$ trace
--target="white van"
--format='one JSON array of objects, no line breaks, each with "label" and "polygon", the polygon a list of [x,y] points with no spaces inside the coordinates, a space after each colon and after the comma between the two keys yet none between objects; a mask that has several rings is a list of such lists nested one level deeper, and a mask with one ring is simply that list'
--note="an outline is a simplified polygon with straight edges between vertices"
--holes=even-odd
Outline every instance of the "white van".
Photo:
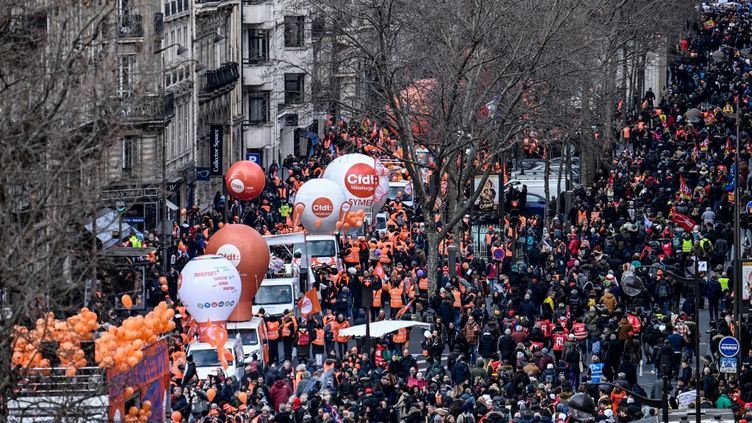
[{"label": "white van", "polygon": [[279,278],[277,279],[265,279],[259,288],[254,298],[252,305],[252,311],[254,314],[258,312],[260,308],[264,308],[267,315],[274,316],[282,316],[285,310],[295,311],[297,300],[300,295],[300,278]]},{"label": "white van", "polygon": [[223,370],[216,349],[208,343],[196,341],[189,344],[186,356],[191,356],[196,367],[197,376],[201,380],[206,380],[209,375],[216,375],[220,372],[224,372],[226,377],[232,376],[239,380],[244,375],[244,355],[242,346],[240,342],[233,338],[225,342],[225,349],[227,352],[226,360],[228,364],[227,368]]},{"label": "white van", "polygon": [[338,240],[334,235],[307,235],[305,243],[305,250],[299,245],[294,246],[296,250],[306,251],[309,259],[310,266],[313,268],[324,265],[329,266],[335,265],[341,272],[343,268]]},{"label": "white van", "polygon": [[266,332],[266,326],[263,319],[259,317],[253,317],[251,320],[242,322],[227,322],[228,339],[233,339],[240,340],[244,356],[243,360],[246,364],[251,361],[254,353],[262,362],[266,363],[268,359],[268,340]]}]

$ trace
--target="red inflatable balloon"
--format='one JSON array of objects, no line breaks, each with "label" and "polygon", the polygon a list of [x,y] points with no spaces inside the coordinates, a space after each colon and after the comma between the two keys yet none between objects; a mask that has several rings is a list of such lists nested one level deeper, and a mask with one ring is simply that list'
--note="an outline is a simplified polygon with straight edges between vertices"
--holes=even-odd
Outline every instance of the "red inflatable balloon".
[{"label": "red inflatable balloon", "polygon": [[251,319],[252,315],[251,308],[253,299],[264,278],[269,266],[270,254],[267,243],[257,231],[247,225],[239,224],[226,225],[209,238],[205,250],[205,254],[216,254],[224,256],[235,266],[241,276],[242,288],[239,302],[228,319],[230,321],[246,321]]},{"label": "red inflatable balloon", "polygon": [[251,200],[257,197],[263,192],[265,184],[265,175],[263,169],[253,161],[238,161],[230,167],[226,175],[225,182],[228,192],[232,195],[243,201]]}]

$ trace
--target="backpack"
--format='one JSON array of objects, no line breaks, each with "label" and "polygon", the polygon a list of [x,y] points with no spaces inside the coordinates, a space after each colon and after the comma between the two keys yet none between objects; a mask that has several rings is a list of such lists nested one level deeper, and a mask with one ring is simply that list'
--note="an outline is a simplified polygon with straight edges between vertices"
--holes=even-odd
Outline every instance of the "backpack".
[{"label": "backpack", "polygon": [[300,331],[298,337],[298,345],[305,346],[309,345],[310,341],[310,336],[307,331]]}]

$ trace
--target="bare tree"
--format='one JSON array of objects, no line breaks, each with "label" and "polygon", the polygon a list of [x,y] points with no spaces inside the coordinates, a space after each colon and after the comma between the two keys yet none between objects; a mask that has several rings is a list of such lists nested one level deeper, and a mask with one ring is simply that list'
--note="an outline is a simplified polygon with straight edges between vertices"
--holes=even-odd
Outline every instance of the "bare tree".
[{"label": "bare tree", "polygon": [[[430,290],[436,287],[436,269],[439,264],[439,243],[450,235],[478,197],[489,175],[498,170],[499,156],[513,146],[517,135],[528,126],[527,116],[530,112],[529,92],[541,82],[544,69],[554,68],[573,51],[581,48],[566,37],[572,30],[573,16],[580,11],[579,2],[563,0],[546,3],[501,0],[445,2],[423,1],[406,2],[393,0],[369,1],[350,1],[328,0],[319,3],[322,13],[336,17],[339,47],[338,66],[340,72],[358,76],[365,101],[356,112],[364,113],[389,125],[399,138],[397,151],[383,151],[401,158],[413,182],[413,195],[424,216],[429,244],[427,255]],[[416,160],[417,151],[426,149],[433,160],[429,168]],[[481,177],[480,184],[472,184],[477,175]]]},{"label": "bare tree", "polygon": [[[15,325],[32,325],[49,311],[62,318],[82,308],[86,283],[93,278],[96,267],[96,243],[84,228],[86,216],[95,215],[99,185],[97,181],[103,170],[102,154],[109,146],[120,126],[118,102],[113,100],[115,91],[116,62],[112,54],[112,43],[107,43],[114,2],[59,2],[4,0],[0,20],[0,111],[0,159],[3,164],[0,168],[0,242],[4,246],[0,258],[2,298],[0,324],[0,420],[8,419],[8,402],[17,395],[29,370],[11,366],[12,334]],[[76,410],[55,410],[58,416],[75,415]]]}]

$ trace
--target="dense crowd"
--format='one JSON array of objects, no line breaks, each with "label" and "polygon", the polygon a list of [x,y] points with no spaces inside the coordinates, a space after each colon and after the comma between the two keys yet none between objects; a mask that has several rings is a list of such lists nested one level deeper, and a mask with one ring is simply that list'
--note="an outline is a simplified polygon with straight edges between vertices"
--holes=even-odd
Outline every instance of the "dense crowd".
[{"label": "dense crowd", "polygon": [[[302,422],[494,422],[557,423],[567,419],[569,399],[577,393],[590,394],[597,406],[595,420],[627,422],[657,413],[638,397],[661,398],[663,386],[659,378],[668,376],[672,405],[729,408],[742,420],[752,418],[752,354],[743,357],[741,375],[720,374],[718,341],[746,329],[732,318],[733,274],[729,266],[733,243],[733,205],[737,103],[741,126],[739,176],[740,205],[750,202],[750,119],[752,67],[743,50],[750,45],[750,3],[744,2],[719,8],[706,6],[690,37],[677,44],[668,88],[657,95],[650,89],[629,110],[621,103],[615,114],[621,128],[610,168],[590,186],[575,189],[571,208],[545,222],[541,217],[522,214],[501,228],[488,226],[480,247],[473,240],[471,217],[463,219],[460,231],[439,246],[444,261],[438,269],[426,269],[427,241],[421,211],[408,209],[397,197],[386,204],[387,232],[343,241],[344,272],[328,267],[314,269],[323,313],[297,321],[291,312],[281,318],[266,317],[274,332],[270,364],[253,359],[240,380],[222,375],[200,382],[190,359],[174,366],[171,404],[173,421]],[[268,168],[267,188],[257,202],[243,203],[217,195],[211,212],[188,211],[175,228],[180,256],[172,277],[189,258],[202,254],[206,240],[221,222],[249,224],[265,235],[288,231],[295,191],[306,180],[319,176],[328,162],[341,153],[357,151],[377,156],[397,149],[390,132],[368,121],[348,122],[332,116],[326,138],[315,142],[308,157],[290,157]],[[367,321],[362,299],[365,287],[376,288],[371,311],[373,320],[409,318],[431,323],[430,330],[400,330],[375,340],[370,348],[339,333],[340,329]],[[710,312],[708,333],[698,322],[694,287],[671,275],[687,276],[697,261],[708,261],[708,270],[700,273],[700,305]],[[742,212],[743,254],[752,243],[752,221]],[[461,251],[455,269],[450,269],[445,250],[452,243]],[[174,357],[179,357],[187,339],[176,334],[170,342]],[[623,282],[636,274],[645,285],[635,293]],[[437,272],[438,289],[429,292],[428,272]],[[702,371],[694,374],[694,354],[702,354]],[[708,347],[695,351],[697,336]],[[410,347],[419,344],[422,352],[412,353]],[[699,385],[699,396],[687,397]],[[169,297],[177,298],[171,282]],[[497,261],[494,250],[504,251]]]}]

